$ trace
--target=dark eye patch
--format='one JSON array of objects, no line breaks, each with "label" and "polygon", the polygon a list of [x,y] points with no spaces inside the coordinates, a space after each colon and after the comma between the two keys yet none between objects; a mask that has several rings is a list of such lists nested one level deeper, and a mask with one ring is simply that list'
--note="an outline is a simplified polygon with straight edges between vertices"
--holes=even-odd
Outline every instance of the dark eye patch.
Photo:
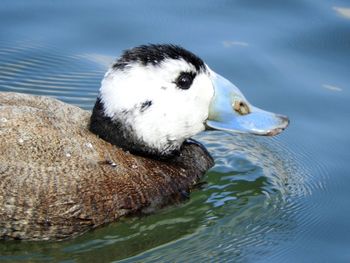
[{"label": "dark eye patch", "polygon": [[194,79],[196,75],[194,72],[181,72],[177,78],[174,83],[176,84],[178,88],[183,89],[185,90],[190,88]]}]

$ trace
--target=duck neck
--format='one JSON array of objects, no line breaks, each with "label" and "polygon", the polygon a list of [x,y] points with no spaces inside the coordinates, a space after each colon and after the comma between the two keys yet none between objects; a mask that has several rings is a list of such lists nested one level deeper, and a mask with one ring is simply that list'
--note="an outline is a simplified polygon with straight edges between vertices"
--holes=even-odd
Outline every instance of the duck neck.
[{"label": "duck neck", "polygon": [[100,98],[97,98],[96,102],[91,115],[89,130],[93,133],[97,135],[102,139],[124,150],[132,153],[149,157],[152,157],[156,159],[168,159],[178,155],[180,150],[175,150],[166,153],[162,153],[156,150],[149,147],[140,139],[136,137],[132,127],[125,124],[126,122],[118,118],[119,117],[113,118],[105,115],[105,111],[103,103]]}]

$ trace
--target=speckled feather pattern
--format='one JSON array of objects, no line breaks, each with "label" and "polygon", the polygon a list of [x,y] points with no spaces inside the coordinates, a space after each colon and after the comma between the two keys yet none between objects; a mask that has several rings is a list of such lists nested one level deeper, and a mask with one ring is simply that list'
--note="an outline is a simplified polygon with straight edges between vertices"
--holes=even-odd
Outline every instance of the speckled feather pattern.
[{"label": "speckled feather pattern", "polygon": [[60,240],[79,235],[90,229],[115,220],[124,215],[152,210],[181,199],[181,192],[189,190],[214,163],[205,150],[194,144],[184,145],[180,156],[167,162],[136,156],[122,150],[99,138],[88,130],[91,113],[51,98],[12,93],[0,93],[0,238],[35,240]]}]

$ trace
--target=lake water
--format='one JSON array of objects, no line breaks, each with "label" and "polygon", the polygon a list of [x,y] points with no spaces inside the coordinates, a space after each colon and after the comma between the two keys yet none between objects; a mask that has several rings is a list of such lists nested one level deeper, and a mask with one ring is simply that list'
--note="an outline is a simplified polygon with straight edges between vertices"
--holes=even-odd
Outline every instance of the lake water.
[{"label": "lake water", "polygon": [[52,96],[87,109],[92,109],[101,79],[109,63],[126,48],[145,43],[177,43],[197,54],[216,71],[235,83],[252,103],[264,109],[288,115],[291,120],[290,126],[283,134],[273,138],[231,135],[220,132],[206,132],[196,137],[204,143],[215,158],[216,166],[207,173],[203,188],[192,193],[190,200],[182,205],[168,207],[152,215],[134,218],[126,218],[69,241],[59,242],[0,242],[0,261],[110,262],[114,261],[133,262],[350,262],[350,186],[349,159],[350,135],[350,2],[338,0],[300,0],[172,1],[67,1],[27,1],[2,0],[0,8],[0,90]]}]

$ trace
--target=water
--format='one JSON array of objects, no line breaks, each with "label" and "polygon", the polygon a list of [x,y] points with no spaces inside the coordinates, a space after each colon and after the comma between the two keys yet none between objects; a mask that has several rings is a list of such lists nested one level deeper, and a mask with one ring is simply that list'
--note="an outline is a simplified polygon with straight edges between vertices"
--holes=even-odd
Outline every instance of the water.
[{"label": "water", "polygon": [[52,96],[87,109],[92,108],[102,76],[110,62],[126,48],[145,43],[173,43],[180,44],[199,55],[216,71],[235,83],[252,103],[262,108],[288,115],[292,121],[289,130],[275,138],[261,138],[249,136],[234,136],[219,132],[204,133],[197,136],[215,157],[216,165],[204,178],[207,183],[199,190],[192,193],[190,201],[181,205],[169,207],[149,216],[125,219],[88,233],[73,240],[61,242],[0,242],[0,261],[13,261],[110,262],[120,260],[124,262],[344,262],[350,262],[350,212],[349,197],[350,175],[348,171],[350,115],[349,95],[350,41],[350,3],[346,1],[305,0],[197,1],[123,1],[23,1],[3,0],[0,9],[0,91],[12,91]]}]

